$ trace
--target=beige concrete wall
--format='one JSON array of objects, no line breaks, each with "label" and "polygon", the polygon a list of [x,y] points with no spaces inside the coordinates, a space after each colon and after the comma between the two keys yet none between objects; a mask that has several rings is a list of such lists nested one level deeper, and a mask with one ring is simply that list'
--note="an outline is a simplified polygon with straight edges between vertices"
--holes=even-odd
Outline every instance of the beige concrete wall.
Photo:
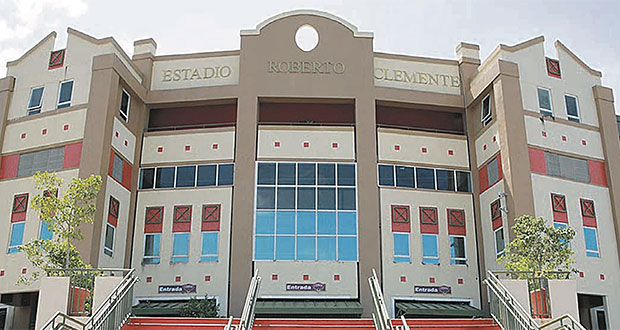
[{"label": "beige concrete wall", "polygon": [[230,85],[237,85],[239,81],[239,55],[235,56],[218,56],[214,57],[206,56],[202,58],[188,58],[161,60],[156,60],[153,62],[151,90],[164,90]]},{"label": "beige concrete wall", "polygon": [[[333,261],[255,261],[255,269],[262,278],[259,297],[264,298],[311,298],[315,299],[340,298],[352,299],[360,297],[358,296],[357,262]],[[286,291],[286,284],[291,283],[298,284],[302,283],[307,284],[312,284],[318,282],[326,284],[326,291]],[[334,280],[334,275],[340,275],[340,280]],[[303,279],[303,275],[308,275],[308,280]],[[272,275],[277,275],[277,279],[273,279]],[[359,281],[359,283],[365,283],[365,281]]]},{"label": "beige concrete wall", "polygon": [[[103,217],[101,224],[101,237],[99,238],[101,250],[99,254],[98,267],[109,268],[124,268],[125,262],[126,238],[130,223],[129,219],[131,206],[130,203],[131,193],[127,190],[115,180],[108,176],[105,179],[105,197]],[[103,252],[104,246],[108,214],[109,210],[110,196],[112,196],[119,201],[119,211],[118,224],[116,228],[114,239],[112,257]]]},{"label": "beige concrete wall", "polygon": [[[610,315],[620,315],[620,296],[615,293],[620,285],[620,268],[618,264],[618,253],[616,247],[616,237],[614,228],[610,197],[608,188],[592,185],[536,174],[532,174],[536,216],[541,216],[551,222],[553,218],[550,193],[565,194],[569,225],[576,231],[575,237],[571,243],[571,247],[574,252],[575,267],[584,273],[584,278],[576,277],[577,292],[607,296],[607,307]],[[594,200],[597,219],[597,230],[600,258],[587,257],[585,253],[585,243],[579,199],[584,198]],[[610,324],[617,324],[620,320],[610,320]],[[604,280],[600,279],[600,274],[604,274]]]},{"label": "beige concrete wall", "polygon": [[41,288],[39,294],[39,300],[38,304],[35,329],[39,329],[57,312],[61,312],[66,313],[68,305],[70,279],[67,277],[43,277],[41,280]]},{"label": "beige concrete wall", "polygon": [[107,277],[97,276],[95,280],[93,292],[93,300],[92,311],[96,311],[105,301],[106,299],[123,280],[123,276],[105,276]]},{"label": "beige concrete wall", "polygon": [[[398,188],[380,188],[381,212],[381,234],[382,268],[384,276],[383,293],[387,303],[389,312],[393,315],[394,300],[399,299],[423,298],[454,300],[470,300],[473,306],[480,307],[481,303],[478,282],[478,256],[472,195],[468,193],[453,193],[420,191]],[[409,205],[411,217],[410,249],[411,263],[393,262],[393,238],[391,214],[391,205]],[[428,206],[437,207],[439,232],[438,239],[440,265],[422,264],[422,244],[420,228],[419,206]],[[466,249],[467,265],[450,265],[451,258],[446,208],[464,209],[466,218]],[[435,285],[439,286],[446,285],[452,287],[452,294],[447,296],[441,296],[430,294],[413,294],[413,287],[417,285],[422,286]],[[406,276],[406,282],[401,282],[401,276]],[[435,278],[435,283],[429,283],[431,277]],[[458,284],[458,278],[463,279],[463,284]]]},{"label": "beige concrete wall", "polygon": [[[598,131],[590,130],[576,127],[556,122],[550,121],[541,122],[538,118],[530,116],[525,116],[526,129],[528,144],[544,148],[597,159],[604,159],[602,144],[600,135]],[[563,142],[563,136],[567,138]],[[541,133],[544,131],[546,136]]]},{"label": "beige concrete wall", "polygon": [[[259,160],[278,159],[314,159],[337,160],[355,160],[355,139],[354,128],[350,127],[318,127],[272,126],[261,125],[258,131],[257,157]],[[275,146],[275,142],[279,142],[279,146]],[[308,143],[308,147],[304,147],[305,143]],[[335,142],[338,147],[333,147]]]},{"label": "beige concrete wall", "polygon": [[[235,140],[235,132],[233,128],[226,128],[222,129],[216,129],[179,131],[165,134],[151,134],[144,136],[141,161],[142,166],[150,164],[185,162],[219,161],[234,160]],[[157,151],[159,147],[163,148],[161,153]],[[186,146],[190,146],[190,151],[186,150]],[[214,144],[218,147],[214,150]]]},{"label": "beige concrete wall", "polygon": [[116,150],[126,159],[133,165],[136,143],[136,137],[120,120],[115,117],[114,119],[112,139],[111,143],[115,150]]},{"label": "beige concrete wall", "polygon": [[[541,42],[514,52],[505,51],[500,54],[500,58],[517,63],[519,67],[521,89],[524,109],[538,112],[537,87],[543,87],[551,90],[553,113],[558,118],[567,119],[564,97],[564,93],[577,96],[578,100],[581,122],[593,126],[598,126],[598,119],[594,102],[591,91],[592,86],[601,84],[601,78],[590,73],[580,65],[562,49],[557,49],[557,54],[545,54],[544,43]],[[562,75],[562,80],[548,76],[545,61],[545,56],[559,59]]]},{"label": "beige concrete wall", "polygon": [[480,136],[476,138],[475,142],[476,162],[477,169],[485,163],[500,150],[499,136],[498,131],[498,124],[493,124],[485,130]]},{"label": "beige concrete wall", "polygon": [[549,291],[550,307],[552,318],[556,318],[566,314],[569,314],[579,321],[579,311],[577,297],[577,286],[575,280],[549,280],[548,283]]},{"label": "beige concrete wall", "polygon": [[[84,126],[87,108],[84,108],[79,110],[67,112],[62,112],[54,115],[26,121],[11,123],[7,126],[2,149],[2,153],[10,153],[17,152],[28,149],[44,148],[45,146],[62,144],[82,139],[84,135]],[[68,125],[67,130],[64,130],[65,125]],[[26,134],[25,138],[21,138],[24,133]],[[43,135],[44,129],[46,130]]]},{"label": "beige concrete wall", "polygon": [[[134,299],[153,298],[169,299],[175,297],[179,298],[206,294],[218,297],[220,305],[220,315],[227,315],[228,297],[229,257],[232,193],[232,188],[209,188],[139,192],[137,200],[134,242],[133,247],[132,267],[136,269],[136,274],[140,279],[135,288]],[[221,204],[221,217],[218,247],[218,262],[199,262],[202,242],[201,223],[202,204]],[[192,205],[192,219],[189,248],[189,263],[170,263],[173,241],[172,222],[174,205]],[[160,241],[160,264],[142,264],[144,244],[144,223],[146,206],[164,206],[163,232]],[[164,294],[158,294],[158,285],[182,284],[191,283],[197,285],[197,293],[188,295]],[[175,282],[175,276],[182,276],[180,283]],[[146,283],[146,276],[152,277],[152,283]],[[204,281],[207,274],[211,277],[210,281]]]},{"label": "beige concrete wall", "polygon": [[[389,129],[382,128],[378,130],[378,157],[379,161],[433,165],[462,168],[469,169],[468,147],[466,137],[455,135]],[[422,148],[426,148],[426,152],[423,152]],[[452,150],[452,155],[448,152]]]},{"label": "beige concrete wall", "polygon": [[513,296],[527,314],[530,310],[530,299],[529,295],[528,284],[526,280],[518,280],[504,279],[500,279],[500,281]]},{"label": "beige concrete wall", "polygon": [[[7,293],[34,291],[40,287],[38,281],[29,286],[17,285],[17,281],[24,267],[29,274],[35,270],[27,259],[26,255],[22,252],[7,254],[10,237],[10,218],[14,194],[29,193],[29,197],[28,208],[25,223],[25,228],[23,242],[25,243],[33,239],[38,239],[41,228],[41,222],[37,213],[32,207],[32,199],[35,194],[40,194],[40,191],[35,190],[32,176],[23,178],[0,181],[0,212],[3,216],[5,229],[0,231],[0,269],[5,269],[5,275],[0,278],[0,292]],[[72,177],[77,177],[78,169],[73,169],[57,172],[57,176],[65,180],[65,187],[58,192],[61,197]]]},{"label": "beige concrete wall", "polygon": [[[491,218],[490,204],[497,199],[500,192],[505,192],[504,180],[501,180],[480,195],[480,212],[477,221],[479,221],[482,229],[480,235],[484,244],[484,250],[481,256],[485,260],[486,270],[498,270],[502,269],[501,265],[497,263],[496,254],[496,249],[494,233]],[[502,212],[502,217],[504,233],[504,237],[506,244],[509,242],[508,235],[509,230],[508,225],[507,216],[506,212]],[[502,205],[505,206],[505,199],[502,199]]]}]

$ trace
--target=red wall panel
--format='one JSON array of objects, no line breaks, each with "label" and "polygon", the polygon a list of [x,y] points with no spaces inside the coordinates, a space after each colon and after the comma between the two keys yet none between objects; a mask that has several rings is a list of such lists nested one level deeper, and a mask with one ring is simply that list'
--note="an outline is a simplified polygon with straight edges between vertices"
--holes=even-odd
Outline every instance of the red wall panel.
[{"label": "red wall panel", "polygon": [[80,163],[82,146],[82,142],[78,142],[64,146],[64,158],[63,167],[64,169],[71,168],[79,167]]},{"label": "red wall panel", "polygon": [[544,151],[532,148],[529,148],[529,156],[530,168],[532,172],[542,174],[546,174],[546,167]]},{"label": "red wall panel", "polygon": [[607,182],[605,164],[606,163],[592,160],[588,160],[588,164],[590,177],[590,183],[598,185],[607,186]]},{"label": "red wall panel", "polygon": [[0,166],[0,179],[11,178],[17,177],[17,173],[19,162],[19,154],[15,154],[11,155],[6,155],[1,157]]}]

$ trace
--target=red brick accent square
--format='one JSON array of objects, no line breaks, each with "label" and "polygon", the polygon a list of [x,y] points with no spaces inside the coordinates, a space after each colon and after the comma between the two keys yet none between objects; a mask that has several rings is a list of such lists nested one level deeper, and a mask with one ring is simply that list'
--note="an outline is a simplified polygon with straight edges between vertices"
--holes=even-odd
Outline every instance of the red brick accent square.
[{"label": "red brick accent square", "polygon": [[152,281],[152,277],[148,276],[147,278],[146,276],[146,283],[151,283]]},{"label": "red brick accent square", "polygon": [[5,273],[5,270],[0,270],[0,277],[3,277]]},{"label": "red brick accent square", "polygon": [[581,143],[583,144],[581,145],[585,145],[583,146],[587,145],[587,144],[586,140],[582,139]]},{"label": "red brick accent square", "polygon": [[561,136],[562,141],[567,141],[567,137],[564,135]]},{"label": "red brick accent square", "polygon": [[22,268],[21,272],[22,274],[26,274],[27,273],[27,269],[26,268]]},{"label": "red brick accent square", "polygon": [[400,149],[400,145],[394,145],[394,149],[395,151],[399,151]]},{"label": "red brick accent square", "polygon": [[59,50],[50,52],[50,58],[48,64],[48,70],[50,70],[62,67],[64,65],[65,53],[65,49],[61,49],[63,50]]},{"label": "red brick accent square", "polygon": [[579,272],[579,277],[582,278],[584,277],[584,272],[582,271]]},{"label": "red brick accent square", "polygon": [[181,282],[181,276],[176,276],[175,278],[175,282]]},{"label": "red brick accent square", "polygon": [[42,129],[42,133],[41,131],[42,135],[46,135],[47,133],[47,129],[46,128]]},{"label": "red brick accent square", "polygon": [[217,150],[219,147],[220,146],[216,143],[215,143],[213,144],[212,145],[212,149]]},{"label": "red brick accent square", "polygon": [[426,147],[422,147],[421,150],[422,153],[427,153],[427,151],[428,151]]},{"label": "red brick accent square", "polygon": [[600,278],[600,280],[605,280],[605,275],[601,273],[599,276]]},{"label": "red brick accent square", "polygon": [[457,281],[458,284],[462,285],[464,282],[465,281],[461,278],[458,278]]},{"label": "red brick accent square", "polygon": [[274,147],[280,147],[280,142],[279,141],[275,141],[274,143]]},{"label": "red brick accent square", "polygon": [[487,146],[485,143],[483,146],[483,150],[486,151],[487,150]]},{"label": "red brick accent square", "polygon": [[333,142],[332,144],[332,148],[336,149],[337,147],[338,149],[338,145],[339,146],[337,142]]},{"label": "red brick accent square", "polygon": [[124,140],[124,145],[127,146],[128,146],[128,141],[126,140]]},{"label": "red brick accent square", "polygon": [[335,282],[336,281],[339,281],[340,279],[340,275],[338,274],[334,274],[333,278]]},{"label": "red brick accent square", "polygon": [[117,130],[115,133],[115,137],[119,137],[119,133]]},{"label": "red brick accent square", "polygon": [[69,124],[65,124],[63,127],[64,132],[65,131],[68,131],[69,129]]},{"label": "red brick accent square", "polygon": [[309,142],[303,142],[303,147],[305,148],[309,148],[310,144]]},{"label": "red brick accent square", "polygon": [[185,147],[185,151],[190,151],[191,150],[191,146],[190,145],[186,145]]},{"label": "red brick accent square", "polygon": [[157,147],[157,152],[159,153],[163,152],[163,147]]},{"label": "red brick accent square", "polygon": [[543,137],[547,137],[547,135],[546,131],[542,131],[541,133]]},{"label": "red brick accent square", "polygon": [[400,276],[400,282],[406,282],[406,276]]},{"label": "red brick accent square", "polygon": [[309,275],[305,274],[303,276],[303,280],[305,281],[309,280]]},{"label": "red brick accent square", "polygon": [[434,277],[430,277],[429,279],[429,283],[435,283],[435,278]]},{"label": "red brick accent square", "polygon": [[272,280],[276,281],[277,279],[278,281],[278,275],[276,274],[272,274]]},{"label": "red brick accent square", "polygon": [[448,151],[448,155],[452,156],[453,154],[454,156],[454,150],[450,149]]},{"label": "red brick accent square", "polygon": [[496,136],[493,136],[492,139],[493,142],[496,142],[496,138],[497,140]]},{"label": "red brick accent square", "polygon": [[21,135],[21,139],[25,139],[26,137],[26,133],[22,133]]},{"label": "red brick accent square", "polygon": [[206,275],[204,279],[205,282],[209,282],[211,281],[211,277],[210,275]]}]

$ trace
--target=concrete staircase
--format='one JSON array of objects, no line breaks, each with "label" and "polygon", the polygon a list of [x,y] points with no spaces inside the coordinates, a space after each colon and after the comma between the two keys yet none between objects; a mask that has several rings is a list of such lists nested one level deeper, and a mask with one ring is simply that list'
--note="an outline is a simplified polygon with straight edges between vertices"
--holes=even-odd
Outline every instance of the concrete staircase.
[{"label": "concrete staircase", "polygon": [[[257,318],[254,323],[253,329],[258,330],[342,330],[375,329],[372,319],[265,319]],[[123,326],[122,330],[153,330],[157,329],[166,330],[224,330],[229,319],[211,319],[177,318],[166,317],[156,318],[151,317],[147,318],[133,317]],[[407,322],[410,329],[415,330],[497,330],[501,328],[491,319],[408,319]],[[402,325],[401,321],[397,319],[392,321],[394,328],[400,330]],[[235,319],[232,324],[237,325],[239,320]]]}]

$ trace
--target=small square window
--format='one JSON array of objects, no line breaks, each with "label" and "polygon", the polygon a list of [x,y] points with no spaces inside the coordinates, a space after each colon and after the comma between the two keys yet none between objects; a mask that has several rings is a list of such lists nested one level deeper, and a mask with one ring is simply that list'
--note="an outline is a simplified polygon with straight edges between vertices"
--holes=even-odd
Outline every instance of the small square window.
[{"label": "small square window", "polygon": [[483,100],[481,104],[481,121],[484,127],[485,126],[492,120],[492,112],[491,108],[490,95],[487,95]]},{"label": "small square window", "polygon": [[464,227],[465,225],[465,211],[461,209],[449,209],[447,210],[448,216],[448,222],[449,226]]},{"label": "small square window", "polygon": [[540,113],[544,116],[553,116],[551,93],[549,89],[541,88],[540,87],[537,89],[538,99],[539,109]]},{"label": "small square window", "polygon": [[420,218],[421,224],[436,225],[437,225],[437,208],[433,207],[420,207]]},{"label": "small square window", "polygon": [[191,220],[191,209],[192,209],[191,205],[185,205],[183,206],[174,206],[174,221],[172,221],[176,223],[183,222],[190,222]]},{"label": "small square window", "polygon": [[13,213],[20,213],[25,212],[27,211],[28,197],[28,193],[24,194],[15,195],[14,198],[12,210]]},{"label": "small square window", "polygon": [[202,212],[202,221],[207,222],[215,222],[220,221],[220,204],[211,204],[207,205],[203,205]]},{"label": "small square window", "polygon": [[44,87],[36,87],[38,88],[33,88],[31,91],[29,100],[27,108],[27,114],[30,115],[36,114],[41,112],[42,101],[44,92]]},{"label": "small square window", "polygon": [[163,213],[164,209],[163,206],[159,206],[155,207],[148,207],[146,208],[145,217],[145,223],[148,224],[157,224],[162,223],[163,217]]},{"label": "small square window", "polygon": [[121,95],[120,113],[119,114],[122,119],[127,122],[129,117],[130,103],[130,96],[128,92],[126,92],[123,88]]},{"label": "small square window", "polygon": [[397,222],[408,223],[410,220],[410,209],[408,205],[393,205],[391,206],[392,210],[392,220],[393,222]]}]

